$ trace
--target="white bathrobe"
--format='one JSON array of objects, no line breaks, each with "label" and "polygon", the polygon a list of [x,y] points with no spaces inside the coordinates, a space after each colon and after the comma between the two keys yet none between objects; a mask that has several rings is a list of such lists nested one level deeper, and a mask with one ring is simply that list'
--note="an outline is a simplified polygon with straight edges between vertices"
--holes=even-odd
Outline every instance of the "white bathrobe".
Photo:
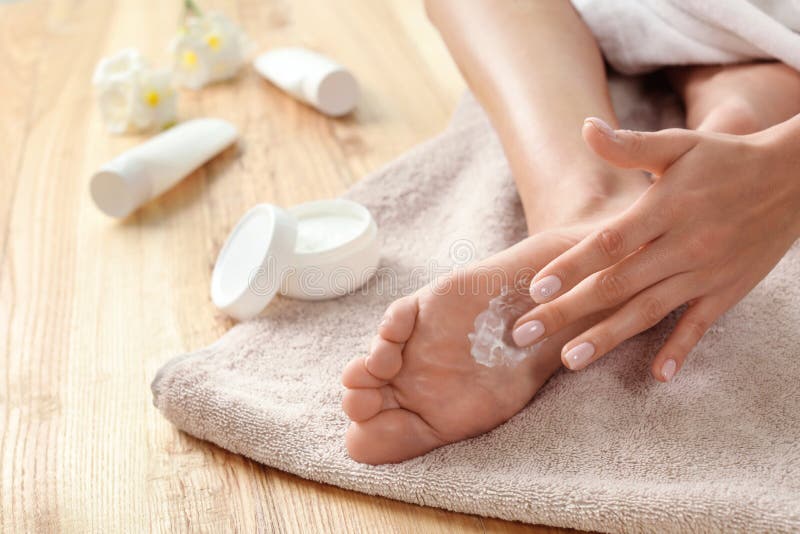
[{"label": "white bathrobe", "polygon": [[608,62],[618,71],[628,74],[648,72],[668,65],[723,64],[766,59],[779,60],[800,71],[800,0],[572,0],[574,5],[595,36]]}]

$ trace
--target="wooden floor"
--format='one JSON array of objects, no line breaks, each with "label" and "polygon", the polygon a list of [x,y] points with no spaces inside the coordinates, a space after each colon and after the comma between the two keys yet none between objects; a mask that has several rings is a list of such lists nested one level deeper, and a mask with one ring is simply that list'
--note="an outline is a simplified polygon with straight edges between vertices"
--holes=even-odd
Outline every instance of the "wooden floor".
[{"label": "wooden floor", "polygon": [[209,344],[232,324],[212,307],[208,293],[211,266],[227,230],[244,211],[262,200],[285,205],[338,195],[367,173],[444,128],[464,85],[417,0],[199,0],[204,7],[220,9],[243,24],[258,49],[299,43],[321,50],[351,67],[363,85],[363,100],[352,118],[329,120],[290,99],[246,69],[235,82],[180,95],[180,119],[209,115],[230,120],[242,130],[241,148],[230,150],[125,222],[111,221],[95,209],[88,194],[88,178],[99,165],[143,138],[108,136],[90,94],[91,73],[99,57],[133,45],[158,63],[167,64],[166,44],[179,23],[180,0],[32,0],[0,3],[0,348],[0,524],[5,532],[231,531],[328,532],[519,532],[529,527],[375,498],[303,480],[254,463],[176,431],[153,407],[148,382],[170,356]]}]

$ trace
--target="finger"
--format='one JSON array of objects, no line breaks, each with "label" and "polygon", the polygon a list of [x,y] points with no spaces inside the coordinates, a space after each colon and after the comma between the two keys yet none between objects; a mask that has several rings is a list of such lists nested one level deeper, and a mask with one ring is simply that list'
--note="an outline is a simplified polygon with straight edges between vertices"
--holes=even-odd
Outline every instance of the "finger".
[{"label": "finger", "polygon": [[590,275],[615,264],[644,245],[660,236],[669,228],[671,217],[666,202],[662,202],[660,193],[651,189],[646,192],[636,203],[604,228],[588,236],[545,266],[534,278],[530,290],[533,300],[538,303],[546,302],[569,290]]},{"label": "finger", "polygon": [[659,351],[653,362],[651,372],[655,379],[664,382],[669,382],[680,369],[689,353],[700,340],[711,325],[724,311],[724,305],[712,297],[706,297],[699,300],[684,312],[665,344]]},{"label": "finger", "polygon": [[664,238],[660,238],[647,247],[628,256],[620,262],[604,270],[587,277],[571,290],[554,300],[538,306],[522,316],[516,321],[512,336],[516,344],[522,347],[532,344],[546,335],[550,336],[582,317],[619,306],[645,289],[671,277],[684,269],[685,263],[675,252],[675,244]]},{"label": "finger", "polygon": [[667,314],[696,295],[697,289],[690,274],[678,274],[644,291],[632,299],[613,315],[599,323],[565,345],[562,351],[562,363],[571,370],[580,370],[601,357],[627,339],[653,326],[663,319]]},{"label": "finger", "polygon": [[601,119],[590,117],[584,121],[582,132],[586,144],[599,156],[615,166],[625,168],[637,168],[646,170],[657,176],[662,176],[670,166],[697,145],[701,137],[696,131],[675,128],[652,132],[642,132],[627,130],[615,130]]}]

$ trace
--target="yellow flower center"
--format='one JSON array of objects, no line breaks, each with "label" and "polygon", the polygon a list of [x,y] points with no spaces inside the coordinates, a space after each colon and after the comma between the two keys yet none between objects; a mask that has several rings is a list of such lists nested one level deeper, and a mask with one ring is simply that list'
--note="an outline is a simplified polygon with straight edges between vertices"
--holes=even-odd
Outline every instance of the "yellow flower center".
[{"label": "yellow flower center", "polygon": [[181,59],[183,66],[190,69],[195,67],[198,59],[197,54],[191,50],[187,50],[182,53]]},{"label": "yellow flower center", "polygon": [[221,38],[218,34],[213,33],[206,35],[206,41],[209,47],[213,50],[218,50],[222,42]]},{"label": "yellow flower center", "polygon": [[160,98],[159,93],[155,90],[150,90],[145,93],[144,98],[145,102],[151,107],[155,107],[159,104]]}]

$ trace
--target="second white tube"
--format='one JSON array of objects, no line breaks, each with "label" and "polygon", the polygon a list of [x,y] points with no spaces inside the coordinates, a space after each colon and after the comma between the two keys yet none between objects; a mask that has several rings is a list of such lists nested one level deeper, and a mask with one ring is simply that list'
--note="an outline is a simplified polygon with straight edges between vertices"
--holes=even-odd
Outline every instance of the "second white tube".
[{"label": "second white tube", "polygon": [[103,166],[91,179],[90,192],[98,208],[109,216],[120,218],[126,217],[147,201],[161,194],[235,141],[238,136],[236,128],[225,120],[211,118],[203,118],[184,122],[123,153]]}]

